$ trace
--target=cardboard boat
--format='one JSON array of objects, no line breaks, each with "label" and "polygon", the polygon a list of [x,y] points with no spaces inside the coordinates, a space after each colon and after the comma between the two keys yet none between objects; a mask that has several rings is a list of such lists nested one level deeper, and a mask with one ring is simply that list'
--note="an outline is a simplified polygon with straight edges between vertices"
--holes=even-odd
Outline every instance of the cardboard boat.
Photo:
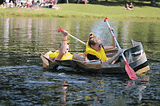
[{"label": "cardboard boat", "polygon": [[[107,74],[126,74],[125,68],[125,64],[121,56],[119,58],[114,64],[102,64],[101,61],[87,61],[71,60],[56,60],[53,64],[49,58],[49,53],[51,53],[51,50],[44,55],[42,53],[41,58],[43,62],[43,68],[55,72],[64,70],[62,71],[67,72],[67,71],[74,72],[90,73]],[[141,42],[137,42],[132,40],[132,46],[134,47],[124,50],[124,54],[128,62],[130,67],[132,67],[136,74],[141,74],[150,70],[150,68],[148,64],[146,55],[145,53]],[[105,50],[107,57],[112,57],[118,50],[116,47],[115,49],[109,50]],[[86,56],[86,53],[81,53],[78,55]]]}]

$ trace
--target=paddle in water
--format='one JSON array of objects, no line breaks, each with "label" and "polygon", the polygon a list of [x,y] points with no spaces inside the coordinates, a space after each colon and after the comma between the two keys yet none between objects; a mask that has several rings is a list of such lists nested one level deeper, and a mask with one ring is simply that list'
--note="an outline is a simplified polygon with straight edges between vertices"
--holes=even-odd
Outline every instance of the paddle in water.
[{"label": "paddle in water", "polygon": [[[123,53],[122,54],[123,59],[125,62],[125,69],[130,79],[135,80],[137,79],[136,73],[134,71],[129,65]],[[121,47],[120,47],[118,42],[112,30],[111,33],[115,41],[118,48],[121,49]],[[108,21],[107,20],[107,16],[104,20],[104,22],[106,22],[108,26],[109,28],[110,26],[110,25]]]}]

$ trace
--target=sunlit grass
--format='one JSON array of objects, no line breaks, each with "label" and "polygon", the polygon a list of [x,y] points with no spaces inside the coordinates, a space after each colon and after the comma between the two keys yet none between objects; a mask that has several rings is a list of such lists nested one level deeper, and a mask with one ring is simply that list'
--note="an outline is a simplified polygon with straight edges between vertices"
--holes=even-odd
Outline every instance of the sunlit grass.
[{"label": "sunlit grass", "polygon": [[30,9],[24,8],[16,8],[0,9],[0,16],[11,17],[25,17],[48,18],[81,18],[85,19],[88,18],[93,19],[98,18],[103,19],[107,16],[110,20],[125,21],[160,21],[160,9],[156,7],[142,6],[136,6],[134,7],[134,11],[124,9],[124,6],[112,6],[93,4],[74,4],[68,3],[70,4],[59,4],[57,5],[61,8],[57,10],[45,8],[34,8]]}]

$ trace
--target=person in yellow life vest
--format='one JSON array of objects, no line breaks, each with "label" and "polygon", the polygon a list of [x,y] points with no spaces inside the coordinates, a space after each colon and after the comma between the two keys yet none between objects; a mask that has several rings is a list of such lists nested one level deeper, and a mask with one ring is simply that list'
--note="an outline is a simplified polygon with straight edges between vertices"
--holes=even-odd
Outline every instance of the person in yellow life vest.
[{"label": "person in yellow life vest", "polygon": [[58,50],[54,52],[49,54],[49,58],[54,62],[56,61],[54,60],[64,60],[73,59],[81,61],[85,61],[85,58],[77,54],[72,54],[68,52],[69,50],[69,43],[67,42],[67,38],[69,33],[65,30],[63,30],[62,33],[64,36],[64,37],[61,44],[59,46]]},{"label": "person in yellow life vest", "polygon": [[[114,39],[112,39],[112,43],[111,46],[109,46],[103,47],[103,46],[100,39],[95,35],[95,34],[91,33],[90,32],[89,39],[87,42],[86,48],[87,58],[90,60],[100,60],[103,62],[101,63],[110,64],[115,60],[117,60],[119,56],[123,51],[124,50],[118,50],[118,51],[112,58],[108,59],[105,53],[104,49],[105,47],[105,50],[110,49],[115,47],[116,45],[114,41]],[[114,29],[110,28],[110,31]]]},{"label": "person in yellow life vest", "polygon": [[[61,60],[65,60],[72,59],[73,58],[73,54],[72,54],[68,52],[69,48],[69,43],[67,43],[66,53],[61,57]],[[60,43],[58,50],[57,50],[54,52],[49,54],[50,59],[52,59],[52,60],[59,56],[60,52],[60,50],[62,43]]]}]

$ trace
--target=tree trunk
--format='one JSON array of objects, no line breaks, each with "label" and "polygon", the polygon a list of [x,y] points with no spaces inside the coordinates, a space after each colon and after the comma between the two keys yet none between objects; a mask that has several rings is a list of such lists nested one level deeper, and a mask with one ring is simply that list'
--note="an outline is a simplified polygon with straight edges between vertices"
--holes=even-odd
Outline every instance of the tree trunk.
[{"label": "tree trunk", "polygon": [[152,6],[156,6],[156,0],[151,0],[151,4]]},{"label": "tree trunk", "polygon": [[1,4],[3,4],[3,0],[1,0],[0,3]]}]

